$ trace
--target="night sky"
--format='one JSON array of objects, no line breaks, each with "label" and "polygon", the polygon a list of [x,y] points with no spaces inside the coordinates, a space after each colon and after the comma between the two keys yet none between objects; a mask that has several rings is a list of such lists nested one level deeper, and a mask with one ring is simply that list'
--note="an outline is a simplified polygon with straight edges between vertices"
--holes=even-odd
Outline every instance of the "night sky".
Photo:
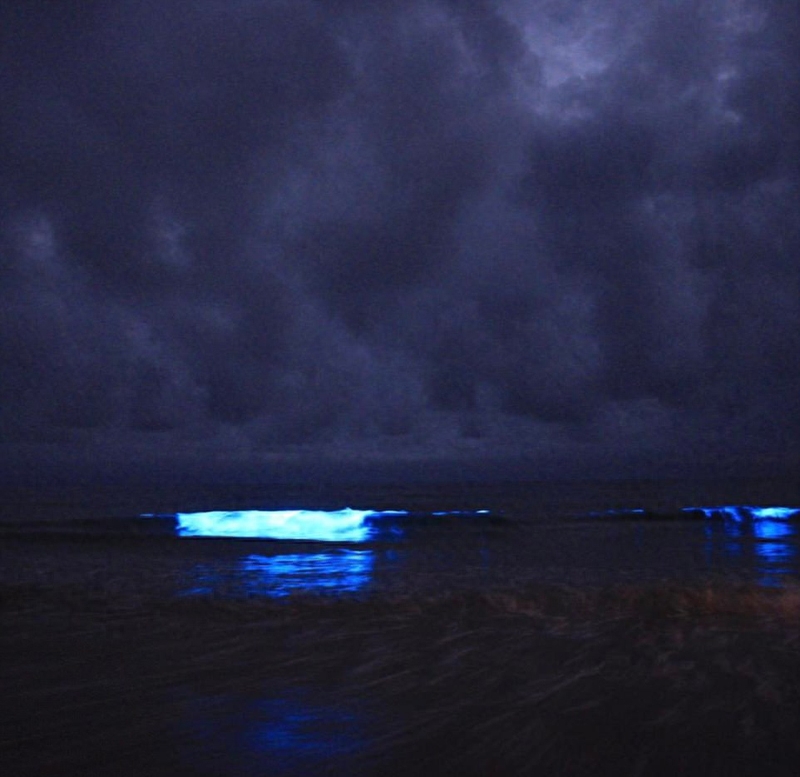
[{"label": "night sky", "polygon": [[0,17],[0,477],[10,480],[39,472],[89,476],[296,477],[612,477],[787,474],[800,462],[800,4],[791,0],[122,0],[67,2],[3,0]]}]

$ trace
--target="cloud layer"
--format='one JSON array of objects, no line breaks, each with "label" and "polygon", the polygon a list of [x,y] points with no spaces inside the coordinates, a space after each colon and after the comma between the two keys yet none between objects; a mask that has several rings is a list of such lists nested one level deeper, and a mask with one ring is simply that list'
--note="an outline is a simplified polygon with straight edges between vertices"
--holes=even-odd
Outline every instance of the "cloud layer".
[{"label": "cloud layer", "polygon": [[490,0],[405,2],[147,1],[47,5],[19,0],[0,9],[2,105],[0,123],[0,417],[5,467],[19,460],[139,461],[144,468],[172,461],[265,465],[325,458],[367,466],[397,462],[509,462],[526,476],[784,469],[799,462],[800,152],[800,10],[784,0],[494,2]]}]

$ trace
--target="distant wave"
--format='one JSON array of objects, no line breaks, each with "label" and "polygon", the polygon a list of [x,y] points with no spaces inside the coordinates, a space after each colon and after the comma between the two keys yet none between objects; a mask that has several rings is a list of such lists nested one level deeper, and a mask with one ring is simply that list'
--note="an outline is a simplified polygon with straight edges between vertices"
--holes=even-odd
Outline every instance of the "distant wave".
[{"label": "distant wave", "polygon": [[638,508],[613,509],[588,513],[579,517],[607,519],[647,520],[687,520],[698,519],[721,520],[741,522],[768,521],[793,521],[800,520],[800,507],[739,505],[721,505],[717,506],[692,506],[680,508],[679,510],[662,512]]},{"label": "distant wave", "polygon": [[219,510],[189,513],[148,513],[125,518],[100,516],[80,519],[28,521],[21,519],[0,522],[0,536],[74,541],[172,539],[200,538],[204,539],[298,541],[356,543],[397,538],[408,532],[439,530],[467,530],[471,527],[504,524],[509,522],[508,517],[486,510],[413,511],[409,510],[372,510],[344,508],[332,511],[295,509],[281,510]]}]

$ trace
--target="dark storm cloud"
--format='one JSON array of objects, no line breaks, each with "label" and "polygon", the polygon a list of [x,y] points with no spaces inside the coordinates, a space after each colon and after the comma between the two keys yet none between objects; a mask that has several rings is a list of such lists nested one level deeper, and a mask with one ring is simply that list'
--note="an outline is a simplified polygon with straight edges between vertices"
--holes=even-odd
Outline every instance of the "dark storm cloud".
[{"label": "dark storm cloud", "polygon": [[6,3],[0,11],[2,107],[0,157],[0,350],[2,425],[7,461],[29,446],[92,457],[279,459],[288,455],[364,459],[521,460],[530,472],[627,472],[685,459],[687,464],[785,466],[798,458],[798,384],[800,67],[795,47],[800,11],[786,2],[458,2],[175,2]]},{"label": "dark storm cloud", "polygon": [[[773,16],[761,5],[749,15],[744,4],[662,5],[638,31],[631,58],[623,56],[604,73],[605,89],[578,87],[572,97],[585,114],[577,121],[538,133],[531,150],[531,170],[525,186],[526,198],[543,218],[562,266],[589,278],[596,295],[598,340],[604,350],[602,399],[652,397],[676,411],[720,412],[719,423],[731,423],[780,395],[788,399],[798,374],[791,353],[797,353],[797,265],[789,257],[797,247],[796,170],[797,132],[795,110],[786,100],[787,88],[797,95],[797,57],[784,37],[779,45],[772,25],[797,23],[796,14]],[[797,409],[790,400],[783,419],[797,426]],[[757,100],[749,96],[751,79],[762,81]],[[775,432],[764,423],[760,435]]]}]

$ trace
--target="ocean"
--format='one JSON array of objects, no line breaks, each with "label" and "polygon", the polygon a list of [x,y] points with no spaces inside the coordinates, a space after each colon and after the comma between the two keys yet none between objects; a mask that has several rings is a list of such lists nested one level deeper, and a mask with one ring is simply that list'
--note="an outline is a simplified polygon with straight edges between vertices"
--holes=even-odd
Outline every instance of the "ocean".
[{"label": "ocean", "polygon": [[117,487],[75,484],[68,488],[7,491],[0,512],[0,685],[0,759],[9,775],[103,775],[495,774],[792,774],[798,756],[800,608],[800,488],[791,480],[543,483],[472,483],[380,485],[302,484]]},{"label": "ocean", "polygon": [[[3,561],[0,580],[13,583],[33,582],[42,575],[76,583],[101,573],[121,587],[149,585],[163,595],[277,596],[298,592],[338,595],[511,586],[536,582],[580,585],[662,580],[739,579],[773,586],[800,573],[798,543],[799,514],[758,516],[753,510],[800,508],[800,487],[789,480],[755,481],[658,481],[390,486],[293,485],[127,488],[75,486],[61,491],[20,491],[6,496],[0,516]],[[176,515],[289,510],[339,511],[345,508],[374,511],[359,534],[304,534],[303,527],[270,534],[269,528],[237,536],[179,537]],[[58,572],[31,561],[41,549],[59,548]],[[739,514],[717,508],[751,508]]]}]

